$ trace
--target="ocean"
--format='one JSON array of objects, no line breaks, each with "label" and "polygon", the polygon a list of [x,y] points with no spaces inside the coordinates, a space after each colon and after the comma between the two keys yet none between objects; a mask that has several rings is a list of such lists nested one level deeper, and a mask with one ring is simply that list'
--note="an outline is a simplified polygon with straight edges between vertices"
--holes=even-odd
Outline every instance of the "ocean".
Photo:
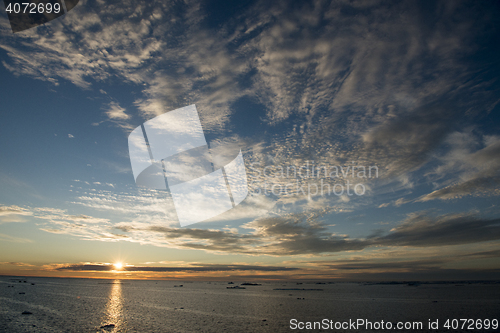
[{"label": "ocean", "polygon": [[[409,332],[413,331],[430,332],[497,332],[500,315],[500,284],[493,283],[328,283],[264,282],[260,285],[246,285],[241,289],[227,289],[241,283],[160,281],[6,277],[2,276],[0,280],[0,332],[225,332]],[[398,323],[402,325],[400,330],[395,327]],[[464,323],[461,319],[473,320]],[[493,329],[496,318],[497,329]],[[445,327],[448,319],[449,328]]]}]

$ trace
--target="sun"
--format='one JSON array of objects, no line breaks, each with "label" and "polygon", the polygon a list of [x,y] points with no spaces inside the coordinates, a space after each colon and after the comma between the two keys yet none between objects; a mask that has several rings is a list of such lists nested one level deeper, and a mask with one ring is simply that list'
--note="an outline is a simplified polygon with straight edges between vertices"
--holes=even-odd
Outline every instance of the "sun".
[{"label": "sun", "polygon": [[117,262],[113,264],[114,268],[118,270],[123,268],[123,263],[119,262]]}]

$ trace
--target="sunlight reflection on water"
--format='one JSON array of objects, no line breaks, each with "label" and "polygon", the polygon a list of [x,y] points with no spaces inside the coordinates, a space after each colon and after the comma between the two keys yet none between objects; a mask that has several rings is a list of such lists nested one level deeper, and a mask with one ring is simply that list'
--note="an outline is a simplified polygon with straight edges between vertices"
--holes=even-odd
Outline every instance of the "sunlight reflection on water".
[{"label": "sunlight reflection on water", "polygon": [[[101,325],[103,327],[107,325],[114,325],[114,330],[116,331],[120,330],[123,323],[122,320],[122,312],[123,304],[122,289],[121,280],[115,280],[111,283],[111,287],[109,295],[109,299],[106,305],[106,313],[102,320]],[[113,327],[108,327],[109,329],[113,329]]]}]

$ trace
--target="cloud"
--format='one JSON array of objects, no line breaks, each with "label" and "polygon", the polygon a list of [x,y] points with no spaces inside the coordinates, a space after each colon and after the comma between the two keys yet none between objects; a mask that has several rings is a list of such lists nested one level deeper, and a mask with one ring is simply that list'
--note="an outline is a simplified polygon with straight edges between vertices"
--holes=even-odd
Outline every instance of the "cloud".
[{"label": "cloud", "polygon": [[126,109],[120,106],[118,102],[112,100],[104,109],[106,110],[105,113],[109,121],[113,122],[114,124],[123,129],[130,130],[134,128],[134,127],[126,121],[132,117],[126,113]]},{"label": "cloud", "polygon": [[336,253],[348,251],[359,251],[367,248],[382,247],[429,247],[476,243],[496,240],[500,239],[500,221],[495,219],[491,220],[477,218],[470,214],[443,215],[436,217],[427,215],[423,212],[412,214],[398,226],[394,228],[389,232],[381,232],[362,238],[351,238],[346,235],[341,236],[334,233],[319,220],[326,212],[318,211],[314,212],[291,214],[285,217],[264,217],[248,223],[243,226],[251,233],[243,234],[241,230],[237,232],[229,232],[221,230],[179,229],[128,223],[122,223],[115,227],[136,241],[154,244],[178,248],[201,249],[208,251],[268,255],[318,255],[324,253]]},{"label": "cloud", "polygon": [[[475,212],[439,215],[435,216],[424,212],[412,213],[397,226],[388,231],[379,230],[363,237],[354,237],[336,232],[338,226],[332,223],[334,208],[316,208],[294,213],[268,213],[257,218],[250,216],[250,221],[238,226],[226,224],[221,220],[219,224],[201,224],[188,228],[178,228],[176,220],[169,220],[164,204],[156,205],[157,196],[152,193],[152,197],[138,197],[138,202],[134,203],[135,197],[131,195],[129,204],[125,202],[123,207],[118,206],[119,201],[105,194],[96,196],[89,205],[95,209],[107,209],[112,206],[121,214],[142,206],[143,213],[137,214],[133,221],[113,223],[110,219],[99,218],[88,215],[78,215],[68,214],[65,210],[50,208],[33,208],[27,211],[36,218],[45,221],[39,228],[47,232],[72,235],[88,240],[111,241],[123,241],[179,249],[193,249],[219,253],[278,256],[317,255],[339,253],[384,247],[412,247],[419,248],[470,244],[500,240],[500,220],[481,218]],[[248,214],[244,211],[242,217]]]},{"label": "cloud", "polygon": [[500,195],[499,184],[500,186],[500,177],[486,177],[482,178],[477,178],[463,182],[463,183],[448,186],[439,190],[434,191],[416,200],[423,202],[438,199],[444,200],[455,199],[470,195]]},{"label": "cloud", "polygon": [[440,269],[447,261],[440,259],[410,260],[405,261],[399,260],[385,261],[381,260],[353,259],[347,260],[340,260],[330,263],[320,263],[320,265],[325,266],[331,269],[344,270],[351,270],[362,271],[369,270],[384,271],[384,272],[397,270],[402,271],[411,271],[413,272],[423,270],[433,270]]},{"label": "cloud", "polygon": [[383,208],[388,207],[392,205],[398,207],[407,203],[412,202],[412,200],[410,200],[403,198],[399,198],[399,199],[392,201],[388,203],[384,203],[379,205],[378,208]]},{"label": "cloud", "polygon": [[[463,281],[496,279],[498,275],[498,269],[482,267],[480,268],[473,267],[467,268],[467,265],[460,263],[452,257],[444,258],[437,255],[432,258],[411,260],[405,259],[370,258],[366,259],[355,258],[344,260],[314,262],[309,269],[309,274],[315,274],[333,275],[344,280],[351,281],[355,280],[368,281],[405,281],[436,281],[440,280],[451,281]],[[456,265],[461,265],[454,268],[449,268]]]},{"label": "cloud", "polygon": [[425,246],[438,246],[464,244],[496,240],[500,239],[500,219],[482,219],[470,214],[453,214],[436,217],[429,216],[422,212],[412,214],[398,226],[392,229],[390,233],[384,236],[368,238],[368,240],[377,245],[388,246],[412,246],[416,247]]},{"label": "cloud", "polygon": [[20,207],[15,205],[10,205],[12,206],[0,206],[0,216],[13,215],[11,214],[18,215],[22,215],[26,216],[28,215],[32,215],[32,214],[28,209]]},{"label": "cloud", "polygon": [[67,234],[76,236],[82,239],[95,239],[113,241],[113,240],[122,239],[119,235],[115,235],[109,231],[111,224],[109,219],[90,216],[82,214],[76,215],[68,214],[67,210],[47,207],[34,207],[29,209],[29,210],[33,217],[44,222],[39,224],[39,228],[44,231],[57,234]]},{"label": "cloud", "polygon": [[16,243],[30,243],[34,241],[30,239],[13,236],[1,233],[0,234],[0,240],[2,241]]},{"label": "cloud", "polygon": [[383,175],[387,177],[396,174],[404,173],[415,169],[427,161],[430,152],[434,150],[446,137],[446,136],[453,128],[453,119],[456,119],[456,113],[451,112],[450,106],[434,105],[426,105],[414,110],[409,114],[390,119],[363,135],[363,141],[366,146],[367,154],[373,156],[373,160],[387,160],[389,163],[386,167],[387,172]]},{"label": "cloud", "polygon": [[0,265],[10,265],[22,267],[33,267],[36,265],[28,264],[30,263],[18,262],[0,262]]},{"label": "cloud", "polygon": [[[274,266],[254,265],[233,265],[211,264],[199,264],[193,263],[188,266],[179,267],[165,266],[126,266],[119,270],[130,272],[220,272],[243,271],[279,272],[280,271],[293,271],[299,268]],[[72,264],[68,265],[59,265],[54,269],[61,271],[116,271],[117,269],[114,265],[106,264]]]},{"label": "cloud", "polygon": [[[152,225],[159,225],[169,227],[175,227],[179,226],[175,208],[172,200],[168,193],[164,191],[140,188],[134,188],[129,191],[120,191],[107,187],[102,187],[94,191],[91,189],[78,189],[78,195],[73,199],[72,203],[83,207],[101,212],[111,213],[120,216],[119,221],[130,221],[122,223],[138,223],[142,226],[143,222]],[[200,224],[198,227],[202,228],[206,225],[213,227],[215,223],[225,226],[227,224],[236,225],[248,222],[265,214],[275,205],[275,200],[263,195],[249,195],[241,204],[228,211]]]},{"label": "cloud", "polygon": [[324,215],[327,211],[317,211],[314,212],[291,214],[285,217],[265,217],[252,222],[245,225],[245,228],[254,229],[253,234],[261,239],[267,241],[259,249],[262,253],[280,255],[315,254],[330,252],[338,252],[356,250],[360,250],[368,246],[363,240],[353,239],[343,236],[337,236],[327,229],[318,219]]},{"label": "cloud", "polygon": [[130,116],[124,112],[127,111],[116,102],[110,102],[108,108],[109,109],[105,112],[110,120],[126,120],[130,118]]},{"label": "cloud", "polygon": [[68,134],[68,138],[73,138],[75,137],[71,134]]},{"label": "cloud", "polygon": [[[17,75],[25,75],[56,83],[66,79],[87,90],[95,82],[108,82],[111,76],[117,76],[141,92],[134,102],[136,109],[125,110],[115,98],[103,109],[106,117],[128,131],[134,127],[127,123],[136,113],[146,120],[173,109],[196,103],[205,131],[214,136],[229,136],[233,130],[235,115],[247,111],[235,102],[251,100],[263,114],[255,114],[262,130],[272,131],[275,124],[286,124],[286,130],[269,140],[257,133],[246,157],[253,161],[263,160],[266,155],[298,167],[308,160],[338,165],[354,160],[365,165],[381,165],[381,177],[388,178],[408,173],[422,167],[454,126],[453,119],[464,118],[470,120],[499,101],[494,91],[486,92],[490,84],[477,80],[477,66],[468,60],[482,45],[477,35],[495,15],[457,4],[444,4],[422,7],[407,2],[391,4],[379,2],[368,4],[337,2],[325,3],[318,1],[293,6],[285,1],[273,2],[257,1],[213,30],[203,23],[211,17],[199,3],[190,1],[180,4],[145,1],[110,1],[75,8],[72,13],[52,22],[43,29],[33,29],[19,35],[3,34],[0,45],[9,55],[3,65]],[[419,17],[428,17],[434,28],[428,29],[429,24],[423,24]],[[482,18],[478,22],[473,15],[462,15],[471,11]],[[300,147],[315,147],[305,153]],[[402,15],[394,18],[395,11]]]},{"label": "cloud", "polygon": [[[51,23],[48,34],[41,33],[36,29],[29,30],[22,34],[22,38],[32,39],[31,48],[42,52],[30,53],[25,53],[2,43],[1,47],[7,49],[15,64],[21,65],[21,67],[7,65],[15,74],[26,74],[42,80],[46,80],[57,83],[60,78],[70,81],[76,85],[85,88],[90,88],[88,77],[98,80],[102,80],[110,76],[108,70],[113,69],[122,73],[126,73],[139,66],[142,61],[148,59],[151,53],[158,48],[158,41],[149,35],[148,26],[156,20],[153,16],[144,19],[127,15],[127,22],[120,20],[114,20],[112,24],[101,21],[101,18],[82,4],[73,10],[73,15],[69,15]],[[106,7],[115,18],[126,10],[130,10],[131,14],[137,9],[150,16],[155,7],[161,9],[162,5],[152,6],[145,2],[134,7],[132,3],[120,1],[121,5],[109,3]],[[133,75],[127,75],[129,80],[138,81]],[[78,38],[81,42],[76,44],[72,38]],[[60,33],[63,28],[68,33]]]},{"label": "cloud", "polygon": [[33,214],[28,209],[14,205],[10,205],[12,206],[0,206],[0,224],[7,223],[20,222],[24,222],[28,221],[24,218],[27,216],[31,216]]},{"label": "cloud", "polygon": [[[460,56],[466,50],[474,52],[474,33],[481,28],[466,20],[454,23],[452,14],[464,9],[449,4],[445,12],[433,7],[424,9],[408,3],[392,4],[373,3],[368,11],[361,11],[357,4],[311,2],[295,7],[284,1],[274,3],[256,2],[243,13],[228,20],[217,31],[204,27],[202,18],[208,15],[200,4],[189,1],[172,8],[172,4],[143,1],[117,1],[104,4],[96,3],[92,11],[85,5],[75,8],[76,12],[51,23],[48,32],[33,29],[20,36],[21,42],[5,36],[1,45],[12,59],[4,65],[15,73],[33,76],[39,79],[57,82],[62,78],[84,88],[91,87],[91,80],[106,81],[113,73],[132,83],[145,84],[143,96],[135,102],[146,119],[168,110],[194,103],[199,104],[200,112],[209,128],[222,128],[233,112],[231,104],[243,96],[259,99],[267,112],[266,121],[273,123],[286,120],[293,114],[309,115],[310,120],[324,108],[337,114],[349,107],[356,109],[368,108],[370,118],[379,119],[377,112],[387,113],[389,108],[398,109],[418,105],[421,100],[445,94],[461,85],[454,79],[466,69]],[[439,23],[431,32],[412,13],[430,14],[437,11]],[[20,48],[23,39],[31,39],[30,47],[38,52],[25,52]],[[94,10],[111,15],[115,20],[103,20]],[[403,13],[397,18],[390,14],[394,11]],[[447,24],[455,26],[450,32]]]},{"label": "cloud", "polygon": [[492,195],[500,195],[499,185],[500,181],[500,136],[483,136],[482,140],[475,136],[469,132],[453,132],[446,141],[451,147],[448,152],[439,158],[440,166],[433,171],[428,173],[431,178],[446,184],[449,182],[450,175],[456,174],[454,183],[420,197],[417,201],[423,202],[437,199],[446,200],[459,198],[469,195],[483,196]]},{"label": "cloud", "polygon": [[76,198],[72,203],[86,208],[103,212],[111,212],[123,216],[123,218],[132,219],[138,222],[143,222],[162,221],[162,225],[178,225],[177,219],[173,203],[168,197],[166,193],[161,191],[146,189],[135,189],[130,192],[122,192],[105,190],[93,191],[86,191]]},{"label": "cloud", "polygon": [[461,256],[465,257],[482,258],[495,258],[500,257],[500,250],[493,250],[489,251],[486,251],[471,253],[463,255]]},{"label": "cloud", "polygon": [[162,246],[167,246],[177,248],[182,248],[197,249],[209,251],[243,253],[253,253],[252,248],[260,242],[255,236],[249,235],[243,235],[236,233],[219,230],[176,228],[166,227],[159,225],[153,225],[133,223],[120,223],[114,227],[123,232],[135,241],[146,244],[152,244]]}]

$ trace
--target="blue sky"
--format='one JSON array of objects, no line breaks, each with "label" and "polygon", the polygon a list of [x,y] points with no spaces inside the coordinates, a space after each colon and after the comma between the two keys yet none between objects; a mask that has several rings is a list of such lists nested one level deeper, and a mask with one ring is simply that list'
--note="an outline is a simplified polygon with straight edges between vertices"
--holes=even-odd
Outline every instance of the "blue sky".
[{"label": "blue sky", "polygon": [[[285,278],[402,279],[498,278],[500,145],[498,62],[499,6],[497,2],[429,2],[337,1],[283,2],[250,1],[239,4],[222,2],[88,1],[82,1],[65,15],[36,28],[13,34],[6,15],[0,17],[1,102],[0,143],[0,273],[42,275],[173,278]],[[195,103],[207,141],[214,155],[228,162],[242,149],[251,195],[239,206],[207,222],[180,228],[170,196],[164,191],[139,188],[135,185],[128,154],[128,134],[140,124],[163,113]],[[328,167],[376,166],[379,177],[281,177],[279,171],[288,167],[299,168],[307,164]],[[346,181],[362,186],[364,195],[339,195],[263,193],[263,186],[282,188],[288,183],[317,186],[321,183],[346,187]],[[123,261],[134,267],[125,272],[112,272],[108,263]]]}]

